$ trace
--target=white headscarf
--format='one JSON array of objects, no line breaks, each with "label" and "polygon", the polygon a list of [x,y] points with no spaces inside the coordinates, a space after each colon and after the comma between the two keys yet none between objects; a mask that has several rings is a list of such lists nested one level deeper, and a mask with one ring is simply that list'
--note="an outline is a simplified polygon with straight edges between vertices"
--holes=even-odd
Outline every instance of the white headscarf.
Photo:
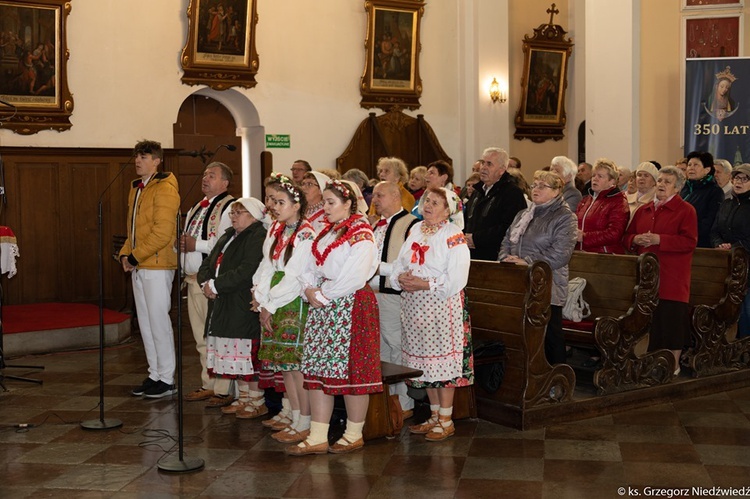
[{"label": "white headscarf", "polygon": [[311,172],[306,172],[312,174],[315,178],[318,184],[321,191],[325,189],[326,185],[332,179],[326,175],[322,173],[315,171],[309,171]]},{"label": "white headscarf", "polygon": [[341,180],[342,183],[344,183],[355,193],[357,201],[357,213],[364,215],[368,213],[368,207],[359,187],[353,182],[348,180]]}]

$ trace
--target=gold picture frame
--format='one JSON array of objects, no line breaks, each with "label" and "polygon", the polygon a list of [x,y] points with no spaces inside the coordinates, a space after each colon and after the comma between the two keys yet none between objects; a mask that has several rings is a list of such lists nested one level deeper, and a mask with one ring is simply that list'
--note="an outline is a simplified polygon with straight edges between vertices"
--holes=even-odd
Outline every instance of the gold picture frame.
[{"label": "gold picture frame", "polygon": [[30,135],[48,129],[63,131],[70,129],[72,125],[70,121],[74,105],[67,79],[67,64],[69,57],[66,32],[66,25],[71,6],[69,0],[37,0],[33,2],[0,0],[0,68],[2,76],[0,80],[0,129],[9,129],[19,134]]},{"label": "gold picture frame", "polygon": [[524,61],[523,77],[521,82],[522,96],[515,118],[516,130],[513,137],[520,140],[527,138],[535,142],[543,142],[550,139],[559,140],[563,138],[566,125],[565,96],[567,85],[567,67],[573,45],[572,41],[565,36],[567,32],[560,26],[552,23],[554,15],[558,13],[554,4],[547,11],[550,15],[550,23],[541,25],[535,29],[533,37],[525,36],[523,41]]},{"label": "gold picture frame", "polygon": [[189,23],[186,43],[182,51],[181,62],[183,71],[182,82],[189,85],[206,85],[217,90],[223,90],[236,86],[252,89],[257,83],[255,79],[259,66],[259,58],[255,43],[256,26],[258,21],[256,0],[190,0],[187,13]]},{"label": "gold picture frame", "polygon": [[421,19],[424,13],[424,3],[416,0],[367,0],[364,5],[368,15],[367,33],[365,41],[366,61],[360,84],[361,101],[360,106],[364,108],[380,108],[386,112],[395,107],[407,109],[418,109],[420,105],[419,101],[422,91],[422,83],[419,72],[419,64]]}]

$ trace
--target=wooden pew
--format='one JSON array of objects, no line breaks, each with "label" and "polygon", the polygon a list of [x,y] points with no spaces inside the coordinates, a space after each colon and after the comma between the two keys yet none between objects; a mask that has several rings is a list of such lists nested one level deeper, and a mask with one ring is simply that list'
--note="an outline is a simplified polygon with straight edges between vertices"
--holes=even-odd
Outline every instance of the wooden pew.
[{"label": "wooden pew", "polygon": [[[422,371],[384,361],[381,361],[381,373],[383,385],[383,392],[369,395],[369,403],[363,431],[363,439],[368,440],[384,437],[397,436],[400,432],[400,428],[395,428],[390,418],[388,402],[389,392],[389,386],[422,375]],[[454,407],[453,420],[477,417],[473,386],[467,386],[456,389],[454,397]]]},{"label": "wooden pew", "polygon": [[735,248],[731,250],[705,249],[700,248],[695,250],[691,270],[691,326],[694,345],[687,352],[688,363],[694,377],[699,377],[729,372],[750,367],[750,337],[732,341],[727,340],[727,330],[737,323],[745,293],[748,270],[748,254],[743,248]]},{"label": "wooden pew", "polygon": [[478,415],[482,419],[518,428],[526,427],[525,419],[531,409],[570,401],[575,387],[575,374],[570,366],[563,364],[550,366],[547,362],[544,351],[544,335],[549,318],[552,276],[550,266],[542,261],[529,266],[519,266],[513,264],[472,260],[466,293],[472,324],[473,340],[476,346],[482,342],[501,341],[505,344],[505,375],[502,386],[494,393],[485,392],[479,385],[474,385]]},{"label": "wooden pew", "polygon": [[590,307],[593,324],[579,324],[566,322],[564,326],[566,341],[573,344],[595,345],[601,355],[602,367],[594,373],[594,382],[599,394],[607,394],[666,383],[673,377],[674,359],[669,350],[660,350],[639,355],[636,351],[637,344],[649,333],[653,311],[658,303],[659,267],[657,258],[651,252],[639,256],[599,254],[575,251],[569,264],[570,278],[581,277],[588,281],[583,295]]}]

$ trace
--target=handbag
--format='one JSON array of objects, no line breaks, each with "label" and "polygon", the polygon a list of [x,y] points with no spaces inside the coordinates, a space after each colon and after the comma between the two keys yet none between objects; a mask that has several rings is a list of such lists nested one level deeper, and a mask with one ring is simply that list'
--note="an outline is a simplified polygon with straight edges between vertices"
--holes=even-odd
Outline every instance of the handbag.
[{"label": "handbag", "polygon": [[591,313],[589,305],[582,296],[587,283],[585,279],[580,277],[576,277],[568,281],[568,295],[562,312],[563,318],[575,322],[580,322],[585,318],[589,317]]}]

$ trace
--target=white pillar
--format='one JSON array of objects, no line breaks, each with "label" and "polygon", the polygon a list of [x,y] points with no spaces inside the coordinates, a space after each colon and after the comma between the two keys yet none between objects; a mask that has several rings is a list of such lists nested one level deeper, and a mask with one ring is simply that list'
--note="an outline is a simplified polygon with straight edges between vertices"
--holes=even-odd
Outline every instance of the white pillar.
[{"label": "white pillar", "polygon": [[598,0],[585,2],[585,98],[586,120],[586,160],[591,163],[602,157],[607,157],[620,164],[632,167],[640,162],[639,109],[640,35],[640,10],[641,0],[624,1],[620,0]]},{"label": "white pillar", "polygon": [[489,96],[489,87],[493,77],[497,79],[503,91],[508,92],[509,66],[509,43],[508,36],[509,0],[461,0],[458,5],[459,59],[458,63],[459,85],[459,130],[462,135],[460,156],[454,160],[456,184],[461,184],[469,176],[473,162],[481,156],[481,151],[487,146],[501,146],[507,149],[512,135],[510,127],[513,118],[508,103],[493,103]]}]

